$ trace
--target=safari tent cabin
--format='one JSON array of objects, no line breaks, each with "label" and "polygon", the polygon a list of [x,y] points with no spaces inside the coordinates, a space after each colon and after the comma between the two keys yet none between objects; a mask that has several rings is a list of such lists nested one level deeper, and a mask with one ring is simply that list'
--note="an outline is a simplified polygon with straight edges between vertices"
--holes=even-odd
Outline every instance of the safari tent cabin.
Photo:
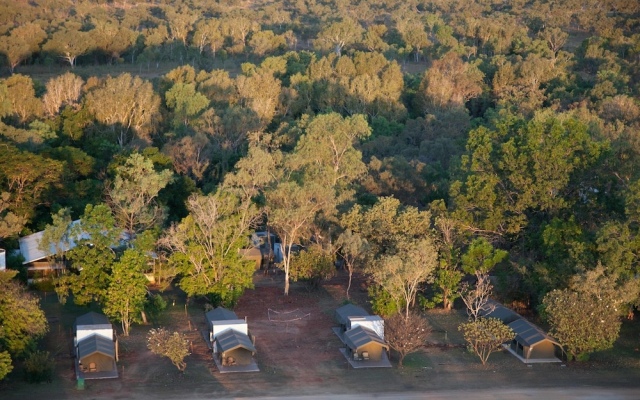
[{"label": "safari tent cabin", "polygon": [[248,329],[247,322],[243,319],[239,319],[235,313],[222,307],[219,307],[210,311],[205,314],[207,321],[210,342],[213,346],[214,353],[216,353],[215,339],[217,335],[229,329],[235,330],[248,335]]},{"label": "safari tent cabin", "polygon": [[340,326],[340,332],[343,333],[350,327],[350,317],[365,317],[370,316],[369,313],[362,308],[353,304],[347,304],[340,307],[335,311],[335,317],[336,321]]},{"label": "safari tent cabin", "polygon": [[561,345],[554,339],[538,327],[525,319],[519,319],[508,324],[508,325],[516,334],[515,338],[506,346],[510,352],[516,356],[525,363],[561,362],[563,357],[564,351]]},{"label": "safari tent cabin", "polygon": [[91,312],[76,318],[74,344],[76,351],[76,369],[78,378],[91,379],[118,378],[117,363],[117,344],[113,328],[106,316],[95,312]]},{"label": "safari tent cabin", "polygon": [[252,366],[252,369],[240,370],[237,372],[257,371],[257,366],[253,358],[256,352],[255,346],[249,334],[246,320],[238,318],[234,312],[219,306],[218,308],[210,311],[205,314],[209,331],[209,339],[213,352],[214,359],[220,367],[245,366]]},{"label": "safari tent cabin", "polygon": [[[45,231],[39,231],[39,232],[19,238],[19,252],[24,259],[23,264],[26,267],[28,280],[30,282],[50,276],[50,275],[64,271],[66,267],[65,263],[51,263],[49,258],[57,253],[56,247],[60,251],[65,252],[76,247],[76,242],[83,239],[89,239],[86,234],[79,235],[75,238],[69,237],[66,241],[62,241],[56,245],[51,244],[48,250],[44,250],[40,249],[40,242]],[[70,223],[69,229],[80,222],[80,220],[76,220]]]},{"label": "safari tent cabin", "polygon": [[[84,373],[84,379],[114,378],[118,376],[115,355],[115,349],[114,342],[99,335],[92,335],[79,342],[77,349],[77,353],[79,369]],[[108,375],[103,374],[108,372]]]},{"label": "safari tent cabin", "polygon": [[254,247],[246,249],[239,249],[238,252],[241,257],[245,260],[252,261],[255,263],[255,269],[258,270],[261,268],[263,261],[263,256],[261,250],[257,248]]},{"label": "safari tent cabin", "polygon": [[223,366],[244,365],[250,365],[253,361],[252,357],[256,354],[256,350],[248,335],[245,334],[232,329],[228,329],[215,336],[215,347],[218,353],[219,359]]},{"label": "safari tent cabin", "polygon": [[501,320],[504,324],[509,324],[512,322],[522,318],[518,313],[512,310],[493,300],[489,300],[483,307],[480,311],[479,315],[483,317],[490,318],[497,318]]},{"label": "safari tent cabin", "polygon": [[344,336],[348,354],[351,357],[355,360],[361,360],[365,361],[369,360],[374,361],[379,361],[383,358],[383,353],[389,350],[388,344],[372,330],[362,325],[359,325],[345,332]]}]

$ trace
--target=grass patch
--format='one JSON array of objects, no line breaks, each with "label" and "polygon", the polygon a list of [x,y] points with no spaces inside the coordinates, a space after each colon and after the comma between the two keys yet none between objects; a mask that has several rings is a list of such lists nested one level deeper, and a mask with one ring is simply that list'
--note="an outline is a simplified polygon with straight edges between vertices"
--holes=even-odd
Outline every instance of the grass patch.
[{"label": "grass patch", "polygon": [[407,355],[403,361],[403,366],[406,368],[412,368],[417,369],[422,368],[433,367],[431,360],[427,357],[425,353],[421,352],[411,353],[411,354]]},{"label": "grass patch", "polygon": [[425,315],[431,326],[432,330],[429,341],[437,344],[450,345],[459,345],[465,343],[463,336],[458,330],[458,326],[467,320],[466,314],[459,310],[453,310],[448,313],[435,309],[426,311]]}]

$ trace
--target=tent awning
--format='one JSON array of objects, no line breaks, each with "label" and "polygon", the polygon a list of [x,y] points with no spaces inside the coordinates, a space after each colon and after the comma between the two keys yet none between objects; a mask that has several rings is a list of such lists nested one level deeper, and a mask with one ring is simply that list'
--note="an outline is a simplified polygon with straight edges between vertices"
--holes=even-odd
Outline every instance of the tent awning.
[{"label": "tent awning", "polygon": [[216,336],[215,340],[217,344],[220,351],[224,352],[232,350],[239,348],[243,348],[252,352],[256,352],[256,350],[248,335],[237,331],[230,329]]},{"label": "tent awning", "polygon": [[88,356],[96,353],[100,353],[115,359],[115,347],[114,342],[100,335],[95,335],[95,334],[83,339],[78,345],[78,357],[81,359]]},{"label": "tent awning", "polygon": [[534,347],[537,344],[546,341],[550,342],[560,347],[562,347],[558,342],[535,325],[525,319],[519,319],[508,324],[509,327],[513,330],[516,335],[516,341],[530,347]]},{"label": "tent awning", "polygon": [[372,343],[376,343],[388,350],[389,348],[388,344],[381,338],[372,330],[359,325],[345,332],[344,336],[345,342],[350,349],[355,350],[367,344]]}]

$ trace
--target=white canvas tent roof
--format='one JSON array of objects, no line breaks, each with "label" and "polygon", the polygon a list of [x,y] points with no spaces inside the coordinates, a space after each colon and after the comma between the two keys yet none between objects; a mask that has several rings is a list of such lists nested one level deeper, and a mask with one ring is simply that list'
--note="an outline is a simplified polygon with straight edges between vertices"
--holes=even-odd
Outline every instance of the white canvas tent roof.
[{"label": "white canvas tent roof", "polygon": [[[48,251],[42,251],[39,247],[39,243],[42,238],[44,231],[39,231],[39,232],[19,238],[19,242],[20,252],[24,259],[23,265],[32,262],[43,259],[56,253],[56,249],[54,245],[51,245]],[[89,238],[86,234],[76,238],[69,238],[68,243],[60,242],[60,247],[63,251],[67,251],[76,247],[76,241]],[[70,223],[69,228],[81,222],[80,220],[76,220]]]},{"label": "white canvas tent roof", "polygon": [[369,316],[370,314],[361,307],[357,306],[353,304],[347,304],[340,307],[335,311],[335,317],[338,323],[342,325],[347,325],[350,317],[360,317]]},{"label": "white canvas tent roof", "polygon": [[479,314],[484,317],[491,318],[496,318],[500,319],[503,323],[508,324],[518,319],[522,318],[518,313],[512,310],[493,300],[489,300],[482,308]]},{"label": "white canvas tent roof", "polygon": [[80,326],[109,325],[111,326],[111,324],[107,317],[103,314],[98,313],[92,311],[76,318],[75,325],[76,327]]},{"label": "white canvas tent roof", "polygon": [[217,321],[237,320],[239,319],[235,312],[222,307],[218,307],[210,311],[205,314],[207,321],[210,323]]}]

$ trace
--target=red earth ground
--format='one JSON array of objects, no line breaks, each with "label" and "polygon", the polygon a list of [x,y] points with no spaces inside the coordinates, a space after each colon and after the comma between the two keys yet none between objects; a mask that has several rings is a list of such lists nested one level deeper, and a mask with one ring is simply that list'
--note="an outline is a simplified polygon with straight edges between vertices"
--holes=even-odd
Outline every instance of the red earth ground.
[{"label": "red earth ground", "polygon": [[[240,318],[247,317],[250,333],[256,337],[257,361],[261,371],[256,373],[222,374],[217,371],[210,352],[202,336],[202,330],[206,330],[204,303],[192,302],[188,305],[177,290],[163,293],[168,302],[168,308],[156,325],[185,333],[191,341],[191,354],[186,359],[188,366],[183,375],[168,360],[152,354],[146,347],[145,336],[153,326],[134,326],[130,337],[120,337],[119,379],[86,381],[84,390],[78,390],[74,377],[72,351],[72,328],[74,318],[87,311],[78,307],[60,306],[51,294],[42,300],[50,323],[50,331],[45,341],[46,348],[55,356],[57,367],[54,382],[34,385],[25,383],[19,368],[0,384],[0,399],[44,398],[49,399],[172,398],[229,398],[271,396],[275,397],[313,395],[320,398],[338,395],[361,395],[389,393],[443,393],[460,389],[486,393],[494,390],[509,393],[513,390],[582,390],[591,386],[605,392],[622,388],[640,398],[640,353],[626,345],[621,347],[625,353],[600,358],[588,363],[541,364],[527,366],[506,353],[494,353],[486,366],[481,365],[477,358],[466,351],[456,327],[465,318],[462,312],[445,313],[433,311],[427,314],[433,329],[429,344],[420,352],[406,357],[404,369],[351,369],[339,350],[341,343],[332,331],[334,310],[345,302],[346,275],[342,274],[310,292],[301,284],[293,284],[289,296],[283,296],[283,274],[265,276],[259,272],[255,276],[255,289],[247,290],[234,309]],[[356,281],[351,291],[351,301],[369,309],[361,282]],[[631,322],[636,341],[640,332],[637,322]],[[286,322],[277,322],[273,320],[297,320]]]}]

